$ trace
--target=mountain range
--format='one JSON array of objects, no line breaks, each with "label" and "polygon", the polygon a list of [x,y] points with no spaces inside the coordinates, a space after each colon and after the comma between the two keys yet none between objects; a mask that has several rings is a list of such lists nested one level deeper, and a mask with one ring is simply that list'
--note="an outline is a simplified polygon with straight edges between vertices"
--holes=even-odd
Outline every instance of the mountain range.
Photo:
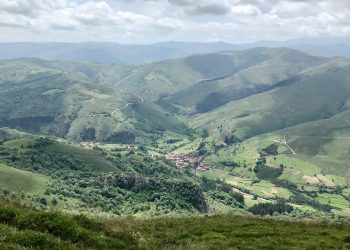
[{"label": "mountain range", "polygon": [[[164,214],[226,212],[238,209],[242,212],[267,213],[258,205],[279,201],[285,202],[269,209],[288,212],[294,209],[306,217],[311,210],[318,216],[329,213],[345,216],[349,214],[349,199],[350,167],[349,163],[350,113],[350,60],[345,58],[316,56],[296,49],[259,47],[249,49],[198,54],[139,65],[128,65],[30,58],[9,59],[0,61],[0,171],[3,175],[3,188],[17,193],[29,191],[28,201],[49,206],[44,200],[60,197],[60,209],[98,211],[117,214],[156,215]],[[24,180],[25,186],[8,182],[12,178]]]},{"label": "mountain range", "polygon": [[0,43],[0,59],[27,58],[38,58],[46,60],[65,60],[130,65],[138,65],[171,59],[186,57],[195,54],[211,53],[225,51],[236,51],[259,47],[269,47],[273,48],[284,47],[296,49],[318,56],[334,57],[335,56],[350,57],[350,39],[345,37],[329,37],[325,38],[303,38],[284,41],[261,41],[250,43],[232,44],[224,42],[198,43],[200,42],[164,42],[152,44],[122,44],[110,42],[63,43],[32,43],[28,42],[22,43]]}]

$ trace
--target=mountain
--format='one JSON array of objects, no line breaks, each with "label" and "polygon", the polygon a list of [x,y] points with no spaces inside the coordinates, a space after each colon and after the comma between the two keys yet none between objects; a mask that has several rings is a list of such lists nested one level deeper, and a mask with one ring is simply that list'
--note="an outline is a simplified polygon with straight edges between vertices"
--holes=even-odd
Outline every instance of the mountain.
[{"label": "mountain", "polygon": [[139,65],[174,58],[184,57],[196,53],[208,53],[226,50],[232,50],[236,46],[221,42],[215,43],[197,43],[175,42],[168,42],[146,45],[90,42],[91,43],[0,43],[0,59],[27,58],[38,58],[46,60],[69,60],[89,62],[110,63],[132,65]]},{"label": "mountain", "polygon": [[[245,138],[259,134],[317,119],[328,117],[336,114],[346,100],[348,94],[346,78],[348,73],[348,61],[344,59],[315,57],[293,49],[280,48],[274,49],[256,48],[243,51],[196,55],[181,59],[176,59],[138,66],[126,66],[86,63],[77,63],[66,61],[47,61],[36,59],[19,59],[4,61],[0,64],[1,104],[0,118],[2,126],[25,129],[31,131],[78,139],[93,129],[93,139],[108,141],[116,133],[124,131],[134,131],[141,140],[147,139],[149,133],[166,130],[181,133],[187,133],[188,129],[185,123],[184,114],[203,113],[204,120],[208,120],[212,117],[226,119],[222,114],[226,103],[240,107],[230,114],[229,117],[248,115],[240,120],[241,127],[246,127],[245,120],[254,120],[254,104],[258,102],[259,111],[264,107],[271,115],[259,121],[261,125],[248,124],[250,131],[245,131]],[[284,107],[290,108],[296,96],[300,96],[299,107],[292,109],[293,116],[287,116],[284,121]],[[249,98],[250,107],[242,108],[239,103],[244,103],[245,98]],[[318,99],[311,102],[310,98],[317,95]],[[279,122],[275,121],[273,114],[279,117]],[[275,104],[270,107],[272,99]],[[208,113],[217,108],[219,110]],[[333,85],[328,85],[331,80]],[[334,89],[335,84],[340,84]]]},{"label": "mountain", "polygon": [[[167,99],[172,103],[180,104],[201,113],[209,111],[221,105],[233,100],[239,99],[277,87],[290,84],[300,79],[299,73],[309,67],[312,67],[327,61],[327,59],[313,57],[301,52],[289,49],[268,49],[258,48],[241,52],[227,53],[225,55],[232,64],[224,63],[232,71],[220,74],[206,75],[207,79],[199,82]],[[197,56],[199,64],[204,72],[211,72],[202,65],[206,58],[203,56]],[[216,65],[213,58],[207,60]],[[209,66],[212,70],[215,68]],[[217,66],[221,69],[224,67]]]},{"label": "mountain", "polygon": [[348,80],[350,73],[350,65],[348,60],[340,59],[333,59],[322,64],[304,70],[297,74],[301,77],[285,86],[278,86],[258,94],[230,102],[212,111],[194,116],[192,126],[207,130],[218,136],[217,126],[221,124],[235,129],[240,138],[251,138],[259,143],[264,143],[265,137],[273,144],[273,138],[287,137],[290,145],[298,154],[292,158],[297,158],[303,161],[310,162],[320,167],[325,174],[344,176],[349,180],[348,170],[350,166],[346,153],[349,148],[344,145],[348,143],[349,124],[346,122],[349,118],[349,105],[350,87]]},{"label": "mountain", "polygon": [[[44,202],[60,196],[60,209],[109,213],[120,215],[152,216],[167,214],[194,214],[239,211],[243,213],[266,215],[294,213],[299,217],[338,215],[349,216],[349,132],[350,60],[343,58],[330,58],[314,56],[295,49],[260,47],[241,51],[231,51],[192,55],[187,57],[133,66],[67,61],[48,61],[40,59],[15,59],[0,61],[0,128],[0,172],[5,176],[3,188],[18,194],[27,190],[30,195],[23,197],[23,202],[50,208],[55,206]],[[16,185],[10,181],[12,177],[27,181],[31,187]]]},{"label": "mountain", "polygon": [[283,85],[289,84],[299,79],[299,73],[309,67],[314,67],[327,61],[328,59],[313,57],[295,50],[285,49],[269,49],[260,48],[239,52],[230,52],[199,55],[138,66],[126,66],[58,61],[46,61],[38,59],[17,59],[3,62],[0,66],[1,77],[0,82],[2,88],[0,92],[2,108],[0,112],[1,125],[54,135],[77,139],[85,137],[86,133],[93,131],[92,138],[101,141],[111,140],[116,133],[131,130],[141,140],[147,140],[147,134],[165,130],[181,133],[188,133],[188,128],[184,123],[183,110],[192,110],[196,112],[205,112],[231,101],[255,94]]},{"label": "mountain", "polygon": [[261,41],[250,43],[233,44],[222,42],[203,43],[197,42],[165,42],[150,44],[122,44],[110,42],[65,43],[0,43],[0,60],[20,58],[37,58],[47,60],[67,60],[85,62],[92,62],[113,64],[126,65],[139,65],[173,59],[186,57],[197,54],[204,54],[227,51],[240,51],[260,47],[278,48],[283,47],[300,50],[312,55],[319,56],[336,57],[334,56],[350,57],[350,39],[346,37],[314,37],[307,38],[295,39],[284,41]]},{"label": "mountain", "polygon": [[[134,69],[122,66],[64,62],[51,62],[35,59],[20,59],[11,61],[3,61],[0,67],[2,74],[0,82],[1,88],[1,105],[0,125],[24,129],[28,131],[50,134],[72,138],[80,138],[87,131],[93,129],[93,139],[102,140],[108,140],[112,137],[113,133],[128,130],[135,127],[140,127],[140,133],[166,129],[178,132],[186,131],[186,128],[181,121],[162,112],[157,105],[140,96],[143,90],[139,89],[134,92],[133,83],[137,90],[138,79],[131,83],[124,86],[123,82]],[[135,106],[135,110],[126,109],[129,105]]]},{"label": "mountain", "polygon": [[305,38],[295,39],[283,41],[261,41],[253,43],[247,44],[242,44],[241,48],[246,48],[244,49],[255,47],[269,47],[273,48],[284,47],[292,48],[303,51],[310,54],[318,56],[336,57],[337,56],[350,58],[350,39],[347,37],[311,37],[309,38]]}]

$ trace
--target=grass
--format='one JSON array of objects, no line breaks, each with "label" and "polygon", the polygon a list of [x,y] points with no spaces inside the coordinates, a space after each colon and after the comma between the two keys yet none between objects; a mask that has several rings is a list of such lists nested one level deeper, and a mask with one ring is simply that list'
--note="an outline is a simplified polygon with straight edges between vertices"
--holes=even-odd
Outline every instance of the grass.
[{"label": "grass", "polygon": [[4,144],[5,147],[11,149],[19,149],[28,147],[33,141],[32,139],[16,139],[18,140],[14,140],[6,141]]},{"label": "grass", "polygon": [[52,153],[58,153],[70,155],[75,159],[80,160],[86,163],[88,163],[92,165],[96,171],[106,172],[115,170],[112,164],[112,163],[105,159],[101,154],[101,153],[95,150],[91,150],[82,148],[77,146],[67,145],[59,143],[55,143],[46,147],[46,151]]},{"label": "grass", "polygon": [[240,188],[248,189],[251,193],[263,198],[273,198],[277,197],[287,199],[289,198],[291,194],[287,189],[279,187],[277,187],[271,183],[267,181],[261,181],[257,183],[254,183],[238,182],[237,185]]},{"label": "grass", "polygon": [[0,188],[12,191],[17,193],[21,193],[42,194],[44,193],[50,179],[50,178],[46,176],[25,171],[6,166],[7,165],[0,164]]},{"label": "grass", "polygon": [[[205,114],[196,115],[191,117],[190,123],[193,128],[207,129],[212,138],[217,138],[220,133],[217,128],[221,125],[236,128],[236,134],[242,138],[250,138],[243,141],[235,155],[231,156],[223,150],[219,150],[219,155],[208,157],[215,162],[227,157],[240,162],[245,161],[250,167],[255,165],[255,158],[261,148],[275,139],[286,136],[289,143],[296,152],[296,156],[286,155],[278,156],[276,161],[268,161],[274,165],[282,164],[297,171],[284,172],[282,178],[299,184],[308,184],[303,181],[303,176],[311,176],[323,173],[327,176],[334,176],[334,184],[343,186],[350,183],[350,174],[348,157],[350,130],[345,120],[349,119],[349,105],[342,105],[347,103],[350,89],[347,79],[349,68],[348,62],[339,66],[337,60],[303,73],[306,77],[294,84],[231,102]],[[337,65],[341,68],[335,72],[329,69]],[[281,146],[279,149],[280,153],[286,152],[286,148]],[[329,180],[325,182],[333,186]]]},{"label": "grass", "polygon": [[341,209],[348,209],[350,205],[350,202],[343,197],[342,195],[334,194],[320,193],[322,194],[318,194],[318,196],[316,199],[322,204],[330,204],[334,207]]},{"label": "grass", "polygon": [[[222,179],[227,183],[239,189],[249,190],[250,194],[262,198],[266,199],[277,198],[275,197],[286,199],[286,200],[291,196],[291,192],[286,188],[278,187],[271,183],[267,181],[262,180],[256,183],[253,183],[253,179],[234,176],[227,174],[229,173],[227,169],[216,168],[211,170],[198,174],[213,179]],[[248,199],[250,204],[256,203]],[[243,167],[238,169],[244,169]]]},{"label": "grass", "polygon": [[[100,171],[105,172],[113,171],[115,169],[110,161],[106,160],[102,153],[98,151],[91,149],[86,149],[79,146],[73,145],[69,145],[64,142],[61,143],[55,142],[54,143],[45,147],[45,151],[49,153],[62,154],[70,155],[73,158],[92,165],[96,171]],[[29,145],[33,145],[36,141],[33,139],[23,138],[25,139],[18,139],[7,141],[4,144],[5,147],[10,149],[27,150]]]},{"label": "grass", "polygon": [[236,216],[227,214],[204,217],[172,218],[163,218],[148,220],[128,220],[120,225],[128,230],[137,230],[145,241],[144,246],[148,249],[346,249],[350,247],[349,242],[349,238],[348,227],[344,225],[324,225],[320,224],[292,223],[287,222]]},{"label": "grass", "polygon": [[56,212],[34,211],[2,200],[0,203],[0,249],[81,249],[135,249],[137,244],[135,239],[129,232],[117,231],[115,227],[112,231],[106,224],[92,220],[82,215],[72,216]]},{"label": "grass", "polygon": [[197,249],[328,249],[350,249],[350,226],[346,224],[335,224],[296,222],[241,216],[233,214],[225,214],[209,216],[171,217],[161,217],[148,219],[126,218],[111,218],[103,217],[89,218],[83,215],[70,215],[61,213],[28,209],[9,202],[5,200],[0,200],[0,249],[7,249]]}]

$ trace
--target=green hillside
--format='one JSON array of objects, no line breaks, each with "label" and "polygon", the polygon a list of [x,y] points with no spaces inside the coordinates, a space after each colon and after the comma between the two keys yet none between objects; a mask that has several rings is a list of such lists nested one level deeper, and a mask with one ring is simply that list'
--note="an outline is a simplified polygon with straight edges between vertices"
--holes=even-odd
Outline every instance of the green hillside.
[{"label": "green hillside", "polygon": [[[47,138],[25,134],[19,136],[14,133],[0,144],[1,190],[11,192],[22,201],[32,203],[33,206],[52,206],[49,201],[56,200],[55,206],[69,210],[111,213],[119,215],[141,215],[146,216],[168,214],[199,214],[214,210],[223,211],[231,211],[245,207],[241,196],[232,190],[223,182],[199,178],[191,173],[178,170],[161,156],[156,157],[150,152],[151,146],[125,146],[114,144],[103,144],[89,143],[81,145],[63,140],[52,138]],[[27,197],[23,197],[22,193],[31,195]]]},{"label": "green hillside", "polygon": [[[139,109],[135,109],[140,103],[141,90],[135,93],[131,83],[124,87],[122,81],[118,87],[118,81],[122,80],[129,69],[125,67],[110,65],[75,63],[69,62],[49,62],[33,59],[21,60],[3,61],[0,68],[1,75],[0,80],[1,89],[0,94],[1,98],[0,126],[18,128],[32,132],[37,132],[75,139],[83,139],[87,136],[86,131],[93,131],[90,136],[91,139],[108,141],[114,133],[124,131],[131,131],[144,137],[142,133],[162,129],[172,130],[184,133],[186,128],[181,121],[173,117],[169,118],[155,105],[150,103]],[[142,128],[140,121],[132,118],[136,117],[143,117],[142,123],[151,123],[151,127]],[[141,102],[148,101],[145,96]]]},{"label": "green hillside", "polygon": [[[195,84],[187,89],[177,93],[168,99],[169,102],[189,107],[200,113],[204,113],[230,101],[239,99],[268,90],[275,87],[291,84],[300,79],[299,73],[308,68],[324,63],[327,59],[313,57],[306,54],[288,49],[280,49],[272,50],[260,48],[262,49],[254,49],[242,52],[231,53],[223,54],[226,58],[230,58],[230,63],[224,63],[231,68],[231,72],[222,73]],[[215,60],[216,58],[210,58],[209,62],[220,66]],[[206,71],[206,65],[199,64],[203,70]],[[201,61],[208,59],[202,56]]]},{"label": "green hillside", "polygon": [[[148,134],[166,130],[181,133],[188,133],[181,114],[194,111],[205,112],[233,100],[239,99],[285,85],[289,85],[308,77],[303,72],[327,63],[328,59],[313,57],[298,51],[287,49],[271,49],[257,48],[241,52],[230,52],[202,55],[133,67],[97,64],[65,62],[56,61],[52,62],[35,59],[25,59],[2,61],[0,69],[1,99],[0,125],[15,128],[79,140],[89,139],[101,141],[109,141],[115,133],[127,131],[135,134],[135,136],[147,140]],[[175,112],[181,116],[174,116]]]},{"label": "green hillside", "polygon": [[335,59],[333,66],[326,71],[321,67],[303,72],[303,79],[287,86],[281,87],[229,103],[211,112],[200,115],[194,116],[193,122],[193,126],[214,129],[220,124],[225,124],[238,129],[238,133],[244,138],[288,127],[306,122],[329,118],[347,109],[346,103],[350,94],[350,86],[348,83],[348,77],[350,69],[348,62],[341,64]]},{"label": "green hillside", "polygon": [[[120,215],[149,216],[185,214],[224,213],[236,211],[249,212],[281,201],[285,210],[291,208],[302,217],[309,217],[308,212],[323,216],[327,214],[350,216],[350,177],[348,155],[349,149],[350,63],[347,59],[314,57],[295,50],[257,48],[245,51],[208,54],[132,67],[124,66],[56,61],[52,62],[34,59],[3,61],[0,66],[0,106],[0,126],[13,128],[0,129],[0,163],[4,168],[4,189],[19,197],[23,188],[9,184],[10,177],[17,176],[34,188],[24,202],[41,207],[55,207],[49,202],[56,199],[59,209]],[[271,214],[282,212],[273,208]]]},{"label": "green hillside", "polygon": [[319,223],[289,222],[267,219],[262,219],[233,215],[221,215],[201,217],[173,217],[150,219],[135,219],[89,218],[84,215],[71,215],[48,211],[33,210],[10,203],[5,200],[0,200],[0,230],[1,234],[0,245],[2,249],[128,249],[166,249],[170,248],[183,249],[211,249],[223,248],[255,249],[260,248],[275,249],[277,245],[279,249],[347,249],[349,245],[349,227],[345,225]]},{"label": "green hillside", "polygon": [[0,188],[3,190],[10,190],[17,193],[26,193],[39,194],[43,194],[49,182],[49,178],[43,175],[36,174],[31,172],[23,171],[0,164]]}]

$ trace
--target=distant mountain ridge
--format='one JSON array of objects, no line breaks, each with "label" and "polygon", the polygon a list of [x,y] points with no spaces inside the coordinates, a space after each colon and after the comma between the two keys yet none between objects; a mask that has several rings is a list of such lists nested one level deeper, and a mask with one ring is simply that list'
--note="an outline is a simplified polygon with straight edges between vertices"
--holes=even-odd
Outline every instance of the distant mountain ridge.
[{"label": "distant mountain ridge", "polygon": [[236,46],[221,42],[215,43],[195,43],[169,42],[154,44],[144,45],[95,42],[90,42],[86,43],[0,43],[0,59],[29,58],[38,58],[46,60],[67,60],[91,62],[120,64],[131,65],[138,65],[175,58],[179,58],[188,56],[192,54],[201,53],[208,53],[236,49]]},{"label": "distant mountain ridge", "polygon": [[63,43],[0,43],[0,59],[29,58],[38,58],[46,60],[68,60],[88,62],[107,63],[130,65],[139,65],[171,59],[181,58],[196,54],[212,53],[226,51],[236,51],[259,47],[269,47],[273,48],[282,47],[297,49],[313,55],[330,57],[339,56],[350,58],[350,38],[305,38],[285,41],[261,41],[252,43],[238,44],[232,44],[224,42],[213,42],[209,43],[191,42],[165,42],[150,44],[122,44],[110,42]]}]

